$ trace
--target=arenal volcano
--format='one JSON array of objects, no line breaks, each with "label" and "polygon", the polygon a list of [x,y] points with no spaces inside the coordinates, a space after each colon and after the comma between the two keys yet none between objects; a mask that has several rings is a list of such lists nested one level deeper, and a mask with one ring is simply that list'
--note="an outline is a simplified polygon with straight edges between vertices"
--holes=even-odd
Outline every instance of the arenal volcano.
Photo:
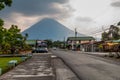
[{"label": "arenal volcano", "polygon": [[[49,18],[44,18],[46,19],[43,19],[35,24],[33,25],[29,28],[22,32],[23,35],[27,33],[29,36],[28,35],[28,40],[37,40],[37,39],[41,40],[50,39],[56,41],[54,40],[59,40],[63,41],[65,36],[65,38],[66,38],[70,36],[74,36],[75,35],[74,31],[71,30],[66,27],[57,21],[53,19]],[[85,35],[78,33],[78,36],[85,36]]]}]

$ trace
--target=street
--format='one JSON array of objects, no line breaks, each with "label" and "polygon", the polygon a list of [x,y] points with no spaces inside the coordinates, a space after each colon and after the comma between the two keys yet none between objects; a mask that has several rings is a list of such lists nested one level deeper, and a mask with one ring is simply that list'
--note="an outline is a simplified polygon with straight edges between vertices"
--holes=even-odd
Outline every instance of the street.
[{"label": "street", "polygon": [[110,61],[104,60],[103,60],[99,57],[94,56],[85,54],[85,53],[73,51],[56,50],[55,50],[52,50],[52,54],[53,53],[64,60],[64,61],[73,71],[74,72],[76,73],[80,80],[120,80],[120,65],[115,64],[113,63],[108,62]]}]

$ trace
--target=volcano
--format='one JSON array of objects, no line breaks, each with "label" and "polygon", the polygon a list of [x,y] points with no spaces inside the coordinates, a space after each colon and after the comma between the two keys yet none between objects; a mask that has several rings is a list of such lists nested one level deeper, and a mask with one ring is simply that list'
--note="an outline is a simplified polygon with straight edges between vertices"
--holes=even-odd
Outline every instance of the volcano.
[{"label": "volcano", "polygon": [[[49,18],[44,18],[46,19],[43,19],[35,24],[31,26],[31,27],[23,31],[22,33],[24,36],[27,32],[28,36],[28,40],[38,40],[36,39],[43,40],[48,39],[56,41],[57,40],[63,41],[65,37],[66,38],[71,36],[75,36],[75,32],[69,29],[57,21],[53,19]],[[86,36],[83,34],[78,33],[77,35],[80,36]]]}]

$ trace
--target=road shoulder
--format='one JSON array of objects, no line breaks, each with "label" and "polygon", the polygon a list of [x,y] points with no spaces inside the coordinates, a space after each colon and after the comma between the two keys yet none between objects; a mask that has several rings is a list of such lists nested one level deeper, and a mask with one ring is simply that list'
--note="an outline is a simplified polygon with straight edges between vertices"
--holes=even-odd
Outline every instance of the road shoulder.
[{"label": "road shoulder", "polygon": [[56,57],[55,59],[55,56],[53,60],[52,58],[52,63],[53,63],[56,76],[56,80],[79,80],[76,75],[72,72],[72,70],[68,67],[67,66],[60,58]]}]

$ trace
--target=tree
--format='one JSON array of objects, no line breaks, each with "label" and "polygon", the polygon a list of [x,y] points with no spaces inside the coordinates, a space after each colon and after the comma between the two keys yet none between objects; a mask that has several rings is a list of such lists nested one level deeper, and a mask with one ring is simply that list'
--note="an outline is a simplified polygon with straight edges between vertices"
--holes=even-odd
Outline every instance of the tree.
[{"label": "tree", "polygon": [[[6,7],[4,6],[9,6],[10,7],[12,3],[12,0],[0,0],[0,10],[4,9]],[[3,26],[4,24],[4,22],[1,18],[0,20],[0,26]]]},{"label": "tree", "polygon": [[[5,6],[9,6],[10,7],[12,3],[12,0],[0,0],[0,10],[1,10],[5,8]],[[0,21],[0,27],[4,25],[4,22],[1,18]]]},{"label": "tree", "polygon": [[103,32],[102,35],[102,40],[104,41],[108,40],[108,33],[107,32]]},{"label": "tree", "polygon": [[119,27],[112,25],[111,25],[109,29],[108,34],[109,40],[116,40],[120,38],[119,31]]},{"label": "tree", "polygon": [[[0,10],[4,9],[6,5],[7,6],[11,6],[12,2],[12,0],[0,0]],[[0,42],[1,44],[2,39],[4,36],[3,35],[4,31],[2,31],[6,28],[3,27],[4,23],[4,22],[1,18],[0,21]],[[2,45],[0,45],[0,46],[1,46]]]},{"label": "tree", "polygon": [[0,21],[0,44],[3,37],[3,31],[4,27],[3,29],[4,22],[1,18]]},{"label": "tree", "polygon": [[[10,25],[12,26],[8,29],[7,29],[3,27],[4,23],[4,22],[1,18],[0,21],[0,51],[6,52],[8,50],[12,47],[20,47],[22,44],[22,46],[26,44],[23,43],[25,42],[24,38],[20,33],[20,29],[18,29],[18,26],[14,25]],[[4,9],[6,6],[10,7],[12,3],[12,0],[0,0],[0,10]],[[26,35],[26,39],[28,37],[27,33]]]},{"label": "tree", "polygon": [[11,6],[12,2],[12,0],[0,0],[0,10],[4,9],[6,5],[7,6]]},{"label": "tree", "polygon": [[117,25],[118,25],[119,27],[120,23],[119,21]]},{"label": "tree", "polygon": [[1,18],[0,20],[0,26],[2,27],[4,24],[4,22]]},{"label": "tree", "polygon": [[12,49],[14,47],[15,48],[19,48],[23,42],[23,37],[20,33],[20,29],[18,29],[18,26],[14,25],[12,25],[9,29],[5,29],[4,27],[2,34],[1,47],[2,45],[1,49],[2,47],[2,51],[7,53],[9,53],[5,51]]},{"label": "tree", "polygon": [[120,38],[120,33],[119,35],[120,30],[119,27],[112,25],[111,25],[108,32],[103,32],[102,35],[102,40],[116,40]]},{"label": "tree", "polygon": [[[9,30],[8,28],[9,38],[11,39],[10,42],[11,40],[10,44],[12,45],[20,45],[21,41],[23,38],[23,37],[20,33],[20,29],[18,29],[18,26],[14,25],[13,24],[10,28]],[[18,44],[18,43],[19,43],[20,44]]]},{"label": "tree", "polygon": [[47,44],[48,47],[52,47],[52,40],[46,39],[48,40],[45,40]]},{"label": "tree", "polygon": [[0,18],[0,43],[2,43],[4,35],[4,29],[6,29],[2,26],[3,24],[3,22]]},{"label": "tree", "polygon": [[59,41],[54,41],[53,44],[54,47],[59,47],[59,48],[63,47],[64,43],[65,42]]}]

